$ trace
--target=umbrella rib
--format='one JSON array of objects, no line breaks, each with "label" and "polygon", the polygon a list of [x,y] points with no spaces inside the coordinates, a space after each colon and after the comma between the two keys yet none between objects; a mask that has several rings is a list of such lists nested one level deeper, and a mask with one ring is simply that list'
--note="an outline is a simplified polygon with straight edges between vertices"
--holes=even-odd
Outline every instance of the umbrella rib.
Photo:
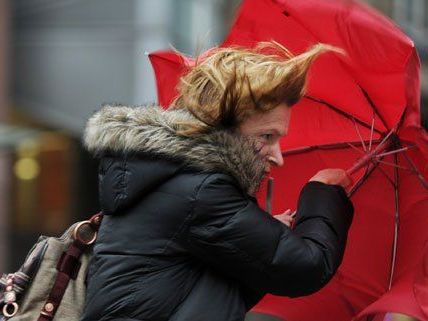
[{"label": "umbrella rib", "polygon": [[373,138],[374,127],[375,119],[375,114],[373,111],[372,117],[372,121],[370,133],[369,150],[370,151],[371,151]]},{"label": "umbrella rib", "polygon": [[368,163],[365,169],[364,175],[368,175],[366,174],[368,173],[370,168],[370,164]]},{"label": "umbrella rib", "polygon": [[366,146],[364,142],[364,140],[358,127],[355,120],[355,117],[352,117],[353,123],[357,132],[358,135],[362,144],[362,146],[365,152],[367,152],[368,151]]},{"label": "umbrella rib", "polygon": [[384,137],[383,138],[382,140],[377,147],[373,152],[379,151],[382,147],[383,145],[387,144],[388,139],[393,135],[394,131],[395,130],[390,130],[388,134]]},{"label": "umbrella rib", "polygon": [[414,148],[417,146],[415,145],[410,145],[412,146],[407,146],[399,149],[387,152],[376,155],[376,157],[381,157],[402,152],[403,152],[412,148]]},{"label": "umbrella rib", "polygon": [[393,134],[392,130],[390,133],[383,138],[381,142],[374,150],[367,153],[355,163],[347,170],[348,175],[351,175],[361,168],[367,164],[367,162],[373,162],[373,158],[376,154],[377,153],[384,151],[384,150],[389,148],[390,144],[390,142],[388,142],[388,138]]},{"label": "umbrella rib", "polygon": [[[399,189],[398,180],[399,177],[398,168],[394,168],[394,178],[395,182],[394,187],[395,209],[394,226],[394,235],[392,252],[391,263],[391,269],[390,274],[389,285],[388,289],[390,290],[392,287],[393,280],[395,272],[395,267],[397,256],[398,233],[400,220],[399,222],[399,206],[398,187]],[[398,166],[398,155],[394,153],[394,161],[397,166]]]},{"label": "umbrella rib", "polygon": [[381,114],[371,98],[365,89],[359,85],[358,86],[362,92],[372,109],[374,113],[378,116],[384,126],[387,130],[390,130],[385,120]]},{"label": "umbrella rib", "polygon": [[[356,122],[357,122],[364,127],[368,129],[372,128],[371,127],[370,125],[348,113],[347,113],[331,104],[323,100],[315,98],[311,96],[307,95],[303,96],[310,100],[324,105],[328,107],[332,110],[351,120],[354,118]],[[382,134],[382,131],[378,130],[379,129],[374,128],[374,131],[379,134]]]},{"label": "umbrella rib", "polygon": [[415,172],[413,169],[402,166],[397,165],[394,163],[378,160],[375,161],[395,168],[396,168],[412,172],[412,173],[416,173]]},{"label": "umbrella rib", "polygon": [[[379,166],[378,168],[379,170],[391,184],[394,188],[395,187],[395,183],[394,182],[386,172]],[[376,163],[381,163],[381,161],[377,161]]]},{"label": "umbrella rib", "polygon": [[[387,144],[388,139],[393,135],[393,130],[391,130],[382,140],[375,150],[375,151],[379,149],[383,145]],[[378,167],[380,171],[394,187],[395,189],[395,183],[383,169],[380,166]],[[378,164],[383,161],[383,159],[385,156],[379,158],[381,158],[382,159],[377,159],[376,161]],[[375,162],[373,159],[370,161]]]},{"label": "umbrella rib", "polygon": [[347,145],[360,153],[360,154],[365,155],[367,154],[363,151],[359,149],[352,144],[351,143],[347,143]]},{"label": "umbrella rib", "polygon": [[349,193],[348,191],[348,195],[350,198],[353,194],[362,184],[371,174],[377,167],[380,171],[393,186],[395,186],[395,185],[392,179],[385,172],[379,165],[379,161],[376,162],[372,160],[371,162],[368,162],[365,171],[364,175],[358,181],[350,191]]},{"label": "umbrella rib", "polygon": [[357,181],[347,194],[349,198],[350,197],[360,188],[360,187],[378,166],[380,164],[372,164],[366,168],[365,174]]}]

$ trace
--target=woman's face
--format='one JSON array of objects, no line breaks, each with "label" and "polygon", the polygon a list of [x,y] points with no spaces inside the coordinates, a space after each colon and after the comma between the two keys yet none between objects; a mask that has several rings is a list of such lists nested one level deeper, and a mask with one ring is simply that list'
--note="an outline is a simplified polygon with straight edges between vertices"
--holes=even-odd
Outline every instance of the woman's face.
[{"label": "woman's face", "polygon": [[260,155],[262,156],[266,163],[265,171],[269,172],[272,166],[282,166],[284,162],[283,159],[279,143],[281,137],[287,134],[291,112],[291,109],[285,104],[279,104],[276,108],[264,113],[257,113],[251,116],[239,125],[239,130],[241,134],[254,138],[258,145]]}]

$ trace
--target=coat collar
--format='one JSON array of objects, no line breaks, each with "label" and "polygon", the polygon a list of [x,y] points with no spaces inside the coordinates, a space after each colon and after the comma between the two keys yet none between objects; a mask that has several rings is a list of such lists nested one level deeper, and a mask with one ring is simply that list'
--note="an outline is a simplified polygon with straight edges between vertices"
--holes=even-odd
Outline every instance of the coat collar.
[{"label": "coat collar", "polygon": [[111,106],[104,106],[89,119],[85,130],[84,141],[86,148],[96,156],[100,157],[106,152],[117,154],[139,153],[165,159],[182,162],[186,166],[205,172],[221,172],[234,177],[244,191],[250,195],[254,195],[257,190],[264,175],[264,165],[262,160],[255,150],[254,143],[239,134],[224,130],[214,130],[207,134],[196,137],[184,137],[177,134],[181,122],[197,121],[190,113],[184,110],[164,110],[159,106],[141,107]]}]

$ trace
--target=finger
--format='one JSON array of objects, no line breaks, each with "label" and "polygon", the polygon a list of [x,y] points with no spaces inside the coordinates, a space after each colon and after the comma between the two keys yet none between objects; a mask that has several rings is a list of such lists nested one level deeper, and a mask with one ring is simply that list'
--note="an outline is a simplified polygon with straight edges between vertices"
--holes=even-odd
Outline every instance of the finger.
[{"label": "finger", "polygon": [[285,213],[284,214],[280,214],[273,216],[276,218],[280,220],[291,220],[295,219],[290,215],[292,214]]},{"label": "finger", "polygon": [[288,209],[283,213],[280,215],[291,215],[292,213],[291,209]]},{"label": "finger", "polygon": [[341,185],[345,188],[351,185],[352,181],[352,179],[348,174],[347,176],[346,172],[343,178],[342,183]]},{"label": "finger", "polygon": [[291,217],[289,216],[291,215],[284,214],[281,214],[273,216],[277,219],[283,221],[281,220],[286,220]]},{"label": "finger", "polygon": [[290,221],[285,220],[280,222],[282,222],[282,223],[289,227],[291,227],[292,222]]},{"label": "finger", "polygon": [[289,215],[280,214],[280,215],[273,216],[275,217],[275,218],[284,224],[285,224],[290,227],[292,222],[293,222],[294,219]]}]

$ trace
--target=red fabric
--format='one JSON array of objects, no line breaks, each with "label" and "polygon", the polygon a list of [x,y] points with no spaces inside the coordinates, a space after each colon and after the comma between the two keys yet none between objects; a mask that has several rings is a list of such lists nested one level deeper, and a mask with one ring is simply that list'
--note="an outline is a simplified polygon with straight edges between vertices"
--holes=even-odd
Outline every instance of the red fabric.
[{"label": "red fabric", "polygon": [[156,79],[158,98],[160,106],[168,107],[177,94],[176,87],[178,83],[179,78],[183,73],[186,69],[186,65],[184,60],[178,55],[172,52],[166,51],[160,51],[160,52],[149,54],[149,58],[153,68],[156,75]]},{"label": "red fabric", "polygon": [[417,301],[419,305],[426,317],[428,317],[428,245],[424,252],[424,257],[422,262],[417,272],[415,277],[414,288],[414,293]]},{"label": "red fabric", "polygon": [[[289,133],[280,143],[285,156],[285,166],[271,172],[274,178],[273,213],[279,213],[288,208],[295,209],[299,192],[304,183],[319,170],[325,168],[349,168],[363,155],[346,144],[360,142],[359,135],[368,142],[371,137],[371,124],[374,116],[373,146],[393,128],[398,128],[397,136],[403,145],[416,144],[406,154],[422,176],[428,179],[428,135],[420,125],[419,60],[412,41],[399,30],[391,21],[367,6],[350,0],[304,0],[244,0],[231,31],[222,46],[239,45],[252,47],[259,42],[273,39],[284,45],[297,55],[320,41],[345,49],[346,56],[334,53],[323,54],[314,64],[310,71],[307,95],[292,110]],[[374,170],[352,197],[355,208],[355,217],[350,233],[344,260],[337,274],[325,288],[313,295],[295,299],[283,298],[267,295],[254,310],[274,315],[289,321],[329,321],[364,320],[367,315],[390,311],[411,315],[423,321],[428,321],[428,285],[427,258],[423,261],[424,245],[428,240],[428,189],[422,185],[416,174],[406,170],[398,170],[398,206],[399,220],[398,245],[391,290],[389,290],[396,211],[395,189],[387,177],[394,179],[395,169],[384,163]],[[192,62],[180,60],[175,54],[162,52],[150,55],[157,78],[160,104],[167,107],[176,93],[174,88],[179,77]],[[397,165],[409,168],[409,164],[403,154],[398,154]],[[264,207],[265,186],[262,187],[258,197]],[[363,168],[353,176],[357,182],[365,173]],[[394,163],[394,156],[385,156],[384,161]]]}]

